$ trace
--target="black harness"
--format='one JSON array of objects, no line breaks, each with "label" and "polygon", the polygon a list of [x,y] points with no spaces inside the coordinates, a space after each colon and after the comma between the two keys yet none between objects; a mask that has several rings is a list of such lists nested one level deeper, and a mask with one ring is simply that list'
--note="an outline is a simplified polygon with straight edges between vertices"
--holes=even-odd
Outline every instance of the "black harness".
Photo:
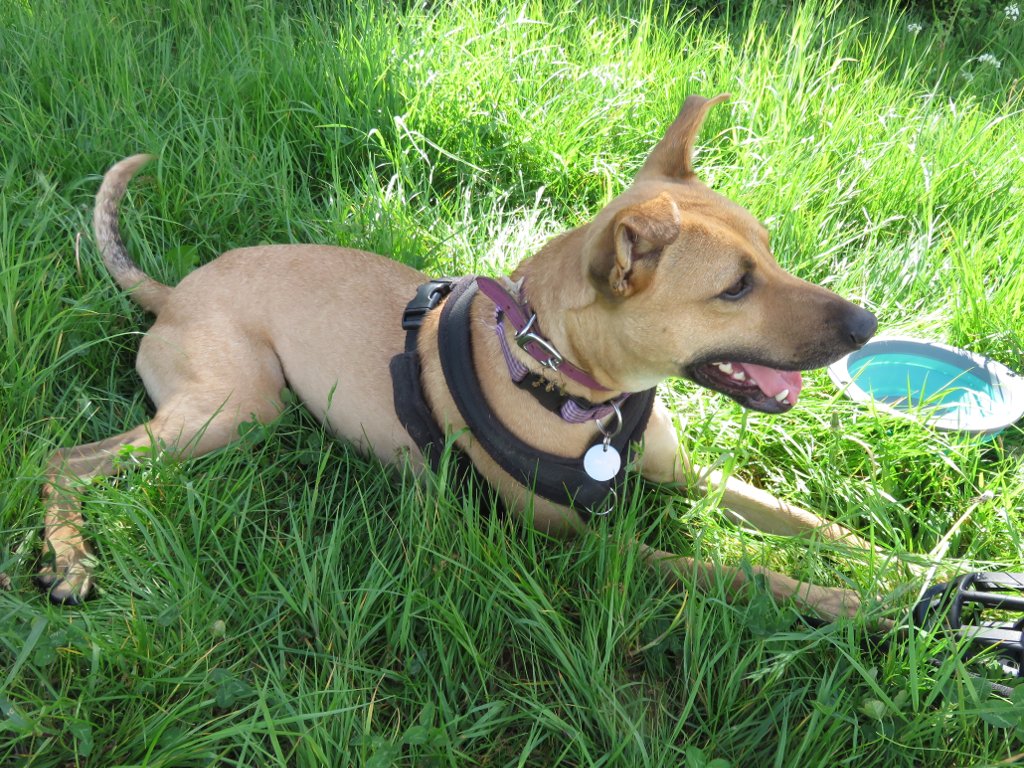
[{"label": "black harness", "polygon": [[[584,472],[582,458],[566,457],[540,451],[516,437],[495,415],[486,402],[473,362],[470,307],[477,290],[475,277],[435,280],[421,286],[403,314],[402,326],[407,332],[405,352],[393,357],[390,363],[396,414],[435,471],[439,469],[447,443],[444,431],[439,427],[424,398],[421,380],[421,366],[416,346],[418,330],[425,316],[444,300],[438,333],[438,350],[443,373],[452,398],[475,440],[502,469],[537,495],[558,504],[572,507],[586,519],[590,514],[603,512],[602,508],[610,494],[624,488],[625,471],[636,444],[641,441],[654,404],[654,389],[632,395],[621,405],[622,427],[610,443],[624,457],[623,468],[609,481],[596,481]],[[464,454],[457,452],[457,471],[468,471],[469,463]]]}]

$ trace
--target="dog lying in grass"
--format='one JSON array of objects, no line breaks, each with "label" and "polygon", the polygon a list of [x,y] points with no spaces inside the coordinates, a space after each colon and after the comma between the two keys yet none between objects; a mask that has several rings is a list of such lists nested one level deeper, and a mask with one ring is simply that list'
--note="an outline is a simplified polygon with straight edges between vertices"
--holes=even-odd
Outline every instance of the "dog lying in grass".
[{"label": "dog lying in grass", "polygon": [[[230,251],[191,273],[173,288],[151,279],[128,256],[118,230],[118,208],[128,181],[151,158],[138,154],[110,168],[95,199],[95,235],[106,265],[118,284],[157,319],[141,343],[136,367],[157,410],[152,419],[112,438],[56,451],[47,466],[45,540],[51,558],[38,577],[54,602],[75,604],[92,590],[92,548],[82,534],[81,484],[93,476],[114,474],[117,453],[134,445],[187,458],[225,447],[238,437],[242,422],[273,420],[283,408],[282,391],[287,385],[331,433],[390,463],[409,463],[418,471],[437,461],[450,434],[465,471],[476,472],[498,493],[505,507],[544,531],[560,535],[585,531],[588,516],[604,512],[627,468],[659,483],[720,491],[723,505],[752,526],[777,534],[815,533],[867,549],[868,544],[848,530],[738,480],[686,465],[666,408],[654,399],[654,387],[668,377],[684,377],[763,413],[782,413],[797,404],[803,370],[821,368],[864,344],[877,329],[873,314],[783,271],[772,257],[767,231],[750,213],[699,182],[691,165],[695,138],[708,110],[728,97],[689,97],[630,185],[586,224],[551,240],[505,279],[471,278],[434,282],[412,268],[375,254],[321,245],[268,245]],[[754,568],[777,599],[791,598],[825,619],[854,614],[861,603],[855,592],[799,582],[785,575]],[[731,595],[741,593],[751,571],[715,567],[647,547],[650,563],[706,587],[723,581]]]}]

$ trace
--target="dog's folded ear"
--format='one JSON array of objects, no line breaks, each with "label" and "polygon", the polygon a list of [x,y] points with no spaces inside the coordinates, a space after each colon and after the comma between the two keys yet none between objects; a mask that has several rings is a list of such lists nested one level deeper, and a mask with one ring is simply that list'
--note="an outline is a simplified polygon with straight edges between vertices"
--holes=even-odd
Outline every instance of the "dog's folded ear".
[{"label": "dog's folded ear", "polygon": [[693,151],[697,134],[710,108],[729,99],[731,94],[723,93],[710,99],[696,95],[691,95],[685,100],[677,117],[668,129],[665,136],[653,149],[638,173],[636,179],[660,177],[677,178],[686,178],[694,175],[692,164]]},{"label": "dog's folded ear", "polygon": [[623,299],[643,290],[651,280],[663,248],[679,238],[681,223],[679,209],[669,194],[661,193],[655,198],[625,208],[619,211],[598,241],[599,254],[591,260],[589,267],[592,280],[602,293]]}]

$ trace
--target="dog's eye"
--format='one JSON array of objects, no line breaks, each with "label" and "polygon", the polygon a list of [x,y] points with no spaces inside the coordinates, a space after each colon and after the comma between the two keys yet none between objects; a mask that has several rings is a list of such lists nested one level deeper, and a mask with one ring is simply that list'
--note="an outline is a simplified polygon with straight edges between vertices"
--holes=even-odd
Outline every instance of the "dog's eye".
[{"label": "dog's eye", "polygon": [[719,295],[720,298],[728,300],[736,300],[746,295],[750,290],[752,286],[752,282],[749,276],[749,273],[745,273],[731,286]]}]

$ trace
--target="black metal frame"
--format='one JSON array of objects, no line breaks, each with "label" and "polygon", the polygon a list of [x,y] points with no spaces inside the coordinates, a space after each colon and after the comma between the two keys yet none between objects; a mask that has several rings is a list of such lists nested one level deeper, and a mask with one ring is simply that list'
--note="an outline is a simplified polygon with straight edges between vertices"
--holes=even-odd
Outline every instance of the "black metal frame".
[{"label": "black metal frame", "polygon": [[[1024,572],[977,572],[965,574],[950,582],[937,585],[928,590],[912,611],[914,624],[926,630],[945,630],[955,633],[958,639],[966,640],[966,659],[988,652],[999,664],[1005,673],[1012,677],[1024,677]],[[1004,615],[997,619],[992,617],[991,611],[1001,611]],[[1013,614],[1008,620],[1006,614]]]}]

